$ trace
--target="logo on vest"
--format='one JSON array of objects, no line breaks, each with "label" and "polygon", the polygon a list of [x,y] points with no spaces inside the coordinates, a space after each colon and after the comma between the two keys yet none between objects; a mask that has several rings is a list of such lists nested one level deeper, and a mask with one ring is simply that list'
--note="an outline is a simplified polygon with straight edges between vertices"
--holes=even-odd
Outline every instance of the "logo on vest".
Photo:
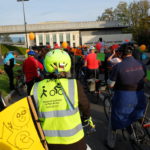
[{"label": "logo on vest", "polygon": [[[55,88],[49,91],[50,96],[55,96],[56,94],[61,95],[63,94],[61,87],[61,86],[62,85],[58,84],[54,87]],[[47,97],[47,89],[46,91],[45,86],[42,86],[43,90],[41,96],[40,95],[41,99],[43,96]]]},{"label": "logo on vest", "polygon": [[57,84],[52,91],[51,89],[49,93],[51,97],[52,96],[55,96],[56,94],[60,95],[64,94],[62,92],[61,85],[59,84]]}]

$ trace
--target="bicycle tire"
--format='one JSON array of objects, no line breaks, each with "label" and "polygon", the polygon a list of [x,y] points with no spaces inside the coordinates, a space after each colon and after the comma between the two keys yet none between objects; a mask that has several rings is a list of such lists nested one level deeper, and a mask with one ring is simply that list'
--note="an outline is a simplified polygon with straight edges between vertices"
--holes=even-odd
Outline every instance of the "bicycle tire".
[{"label": "bicycle tire", "polygon": [[99,100],[99,93],[95,93],[95,104],[98,104]]},{"label": "bicycle tire", "polygon": [[[146,143],[148,143],[148,145],[150,145],[150,127],[147,127],[145,128],[143,126],[144,130],[145,130],[146,134],[147,135],[145,139]],[[144,119],[144,124],[149,123],[150,122],[150,119],[147,117]],[[146,140],[147,140],[147,141]],[[148,142],[147,142],[148,141]]]},{"label": "bicycle tire", "polygon": [[88,92],[88,96],[89,94],[88,98],[89,97],[91,102],[95,104],[98,104],[99,98],[99,96],[97,92],[96,94],[93,90],[93,92]]},{"label": "bicycle tire", "polygon": [[108,96],[104,98],[103,104],[104,108],[103,106],[104,109],[104,112],[107,120],[111,119],[110,118],[111,110],[111,97]]},{"label": "bicycle tire", "polygon": [[132,135],[128,133],[130,132],[127,131],[127,129],[122,129],[122,133],[123,137],[126,141],[130,141],[130,140],[134,141],[134,143],[140,144],[141,143],[145,143],[146,139],[147,140],[146,136],[147,138],[147,134],[145,129],[144,129],[139,121],[135,121],[137,122],[132,123]]},{"label": "bicycle tire", "polygon": [[16,91],[20,96],[24,94],[22,93],[26,93],[27,91],[27,85],[25,84],[24,77],[22,76],[17,76],[15,85],[15,89]]},{"label": "bicycle tire", "polygon": [[122,131],[122,135],[124,140],[126,141],[130,141],[130,136],[127,130],[125,129],[120,130]]}]

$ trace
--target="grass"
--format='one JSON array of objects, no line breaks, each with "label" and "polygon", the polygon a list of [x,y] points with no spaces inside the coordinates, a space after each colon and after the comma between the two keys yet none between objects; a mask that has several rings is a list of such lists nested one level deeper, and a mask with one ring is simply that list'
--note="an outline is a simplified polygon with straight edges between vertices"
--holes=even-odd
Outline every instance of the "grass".
[{"label": "grass", "polygon": [[[9,79],[6,73],[2,74],[0,74],[0,91],[4,97],[8,95],[10,93],[9,86]],[[18,47],[4,44],[0,44],[1,55],[2,55],[4,56],[7,52],[12,51],[17,51],[19,55],[24,55],[26,52],[26,48]],[[21,66],[15,66],[13,69],[14,72],[19,69],[21,69]],[[0,65],[0,69],[4,70],[4,66],[2,65]],[[16,62],[19,63],[23,63],[21,62]],[[14,82],[15,84],[15,79]]]},{"label": "grass", "polygon": [[26,52],[26,48],[13,46],[4,44],[0,44],[0,47],[2,55],[4,56],[7,52],[12,51],[17,51],[19,54],[24,55]]},{"label": "grass", "polygon": [[[0,92],[1,92],[3,97],[7,96],[10,92],[9,85],[9,79],[6,73],[2,74],[0,74]],[[18,70],[22,69],[21,66],[14,66],[13,71],[14,71],[14,75],[17,69]],[[4,70],[4,65],[0,65],[0,69]],[[14,78],[14,84],[16,82]],[[21,64],[21,62],[16,62],[19,63]]]},{"label": "grass", "polygon": [[[3,94],[1,95],[5,97],[10,91],[9,88],[9,84],[8,77],[5,72],[4,74],[0,74],[0,92]],[[0,69],[4,70],[4,68],[1,64]]]}]

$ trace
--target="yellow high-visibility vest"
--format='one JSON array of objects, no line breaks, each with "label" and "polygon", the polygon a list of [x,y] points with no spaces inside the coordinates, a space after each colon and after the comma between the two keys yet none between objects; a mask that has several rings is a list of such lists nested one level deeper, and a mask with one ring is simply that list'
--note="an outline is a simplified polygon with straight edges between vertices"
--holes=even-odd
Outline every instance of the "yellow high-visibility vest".
[{"label": "yellow high-visibility vest", "polygon": [[46,79],[42,81],[34,84],[34,86],[32,90],[32,93],[34,96],[35,101],[38,112],[39,118],[41,122],[41,125],[45,135],[46,139],[49,144],[70,144],[74,143],[78,141],[84,137],[84,134],[80,117],[80,114],[78,108],[78,96],[77,85],[76,80],[72,79]]}]

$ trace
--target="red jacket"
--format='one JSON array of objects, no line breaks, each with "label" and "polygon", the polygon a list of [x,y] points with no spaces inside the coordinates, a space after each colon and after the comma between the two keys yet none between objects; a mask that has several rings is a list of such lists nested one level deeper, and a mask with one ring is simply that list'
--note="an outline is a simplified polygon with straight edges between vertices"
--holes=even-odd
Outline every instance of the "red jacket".
[{"label": "red jacket", "polygon": [[87,62],[87,68],[90,69],[98,69],[100,65],[100,61],[98,60],[97,59],[97,55],[95,53],[91,53],[87,55],[85,59],[85,62]]},{"label": "red jacket", "polygon": [[28,82],[34,79],[35,78],[39,77],[38,70],[38,69],[43,70],[43,65],[36,59],[32,56],[30,56],[24,61],[23,66],[23,71],[25,75],[26,81],[27,82]]}]

